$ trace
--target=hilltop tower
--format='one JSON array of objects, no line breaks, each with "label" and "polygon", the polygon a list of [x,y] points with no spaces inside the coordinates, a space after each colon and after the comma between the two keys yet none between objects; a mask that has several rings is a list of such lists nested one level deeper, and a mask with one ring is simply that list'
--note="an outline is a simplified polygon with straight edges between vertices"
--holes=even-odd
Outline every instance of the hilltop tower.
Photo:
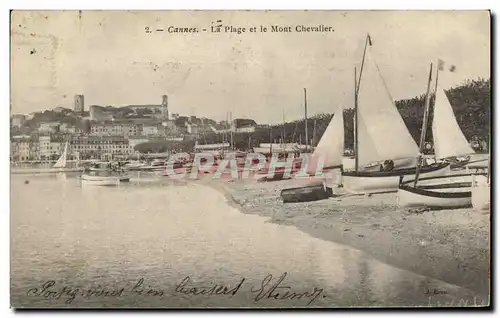
[{"label": "hilltop tower", "polygon": [[169,120],[168,102],[168,97],[167,95],[163,95],[162,98],[162,106],[161,110],[163,119],[165,120]]},{"label": "hilltop tower", "polygon": [[84,95],[75,95],[74,100],[74,111],[79,114],[83,114],[84,112]]}]

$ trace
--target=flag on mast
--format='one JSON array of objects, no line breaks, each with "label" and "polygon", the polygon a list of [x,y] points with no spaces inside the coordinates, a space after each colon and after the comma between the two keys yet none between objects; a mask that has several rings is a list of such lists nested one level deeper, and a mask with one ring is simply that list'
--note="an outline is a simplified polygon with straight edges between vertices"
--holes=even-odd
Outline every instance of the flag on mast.
[{"label": "flag on mast", "polygon": [[367,35],[369,46],[372,46],[372,40],[370,35],[369,34]]},{"label": "flag on mast", "polygon": [[[445,69],[445,61],[444,61],[440,59],[438,59],[438,70],[440,71],[444,71]],[[450,65],[448,68],[449,71],[451,72],[455,72],[456,68],[456,66],[454,65]]]}]

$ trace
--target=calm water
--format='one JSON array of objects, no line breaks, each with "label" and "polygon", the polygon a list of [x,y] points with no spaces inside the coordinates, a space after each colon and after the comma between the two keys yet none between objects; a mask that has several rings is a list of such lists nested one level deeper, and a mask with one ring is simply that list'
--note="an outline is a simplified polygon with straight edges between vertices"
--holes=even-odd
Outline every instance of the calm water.
[{"label": "calm water", "polygon": [[[266,222],[265,218],[242,214],[227,203],[223,195],[208,187],[193,184],[185,185],[142,183],[133,182],[119,187],[81,187],[79,179],[69,176],[13,176],[11,180],[11,289],[12,306],[19,307],[77,306],[82,307],[290,307],[321,306],[331,307],[348,306],[424,306],[451,303],[458,305],[461,299],[473,305],[474,296],[470,291],[383,264],[358,251],[345,246],[313,238],[295,229]],[[208,294],[212,288],[212,295],[199,294],[204,287]],[[282,276],[282,282],[270,291]]]}]

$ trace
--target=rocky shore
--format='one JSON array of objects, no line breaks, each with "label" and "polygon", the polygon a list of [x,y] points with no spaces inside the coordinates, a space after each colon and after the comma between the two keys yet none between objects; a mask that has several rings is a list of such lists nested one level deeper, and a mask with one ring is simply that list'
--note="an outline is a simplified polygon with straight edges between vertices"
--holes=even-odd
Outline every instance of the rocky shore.
[{"label": "rocky shore", "polygon": [[484,299],[488,299],[490,282],[490,221],[489,214],[479,214],[470,209],[443,210],[437,211],[420,211],[398,208],[395,194],[376,194],[369,196],[347,196],[306,203],[283,203],[279,196],[281,189],[296,186],[296,180],[258,183],[253,180],[214,180],[208,176],[198,181],[213,187],[223,192],[229,200],[245,213],[263,216],[276,223],[286,226],[293,226],[317,238],[350,246],[360,250],[387,264],[469,289]]}]

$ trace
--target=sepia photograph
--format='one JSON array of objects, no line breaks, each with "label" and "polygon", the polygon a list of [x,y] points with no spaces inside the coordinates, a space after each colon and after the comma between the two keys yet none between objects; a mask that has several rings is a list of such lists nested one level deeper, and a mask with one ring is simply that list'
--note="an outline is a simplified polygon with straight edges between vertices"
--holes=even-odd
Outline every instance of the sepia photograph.
[{"label": "sepia photograph", "polygon": [[16,309],[59,308],[175,308],[179,309],[340,308],[442,308],[491,306],[490,140],[491,136],[491,12],[487,10],[450,11],[226,10],[11,10],[10,19],[10,306]]}]

